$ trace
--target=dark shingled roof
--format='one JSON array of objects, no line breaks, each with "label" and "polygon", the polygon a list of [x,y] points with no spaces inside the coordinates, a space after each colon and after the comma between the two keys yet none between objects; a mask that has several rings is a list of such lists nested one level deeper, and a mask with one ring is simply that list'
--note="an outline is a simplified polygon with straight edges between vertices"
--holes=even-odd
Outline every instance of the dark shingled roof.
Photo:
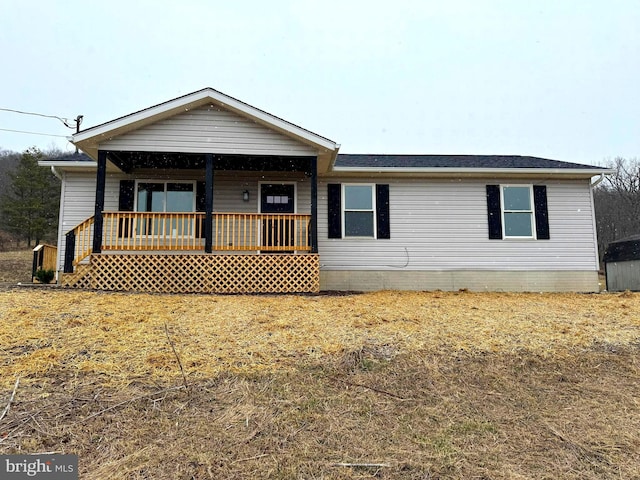
[{"label": "dark shingled roof", "polygon": [[602,167],[572,163],[528,156],[508,155],[400,155],[350,154],[339,154],[335,163],[335,167],[374,168],[392,168],[396,167],[415,168],[470,168],[503,169],[519,168],[562,169],[587,169],[602,170]]},{"label": "dark shingled roof", "polygon": [[46,159],[53,161],[82,161],[93,162],[94,160],[89,157],[89,156],[82,152],[79,153],[75,152],[74,153],[66,154],[52,158]]},{"label": "dark shingled roof", "polygon": [[640,235],[634,235],[629,237],[609,243],[607,247],[603,258],[606,263],[614,262],[633,261],[640,260]]},{"label": "dark shingled roof", "polygon": [[[567,169],[602,170],[603,167],[566,162],[535,157],[511,155],[396,155],[384,154],[380,155],[372,154],[338,154],[335,164],[336,167],[371,168],[395,168],[399,167],[412,168],[446,168],[513,169],[523,168],[532,169]],[[93,161],[89,156],[82,153],[74,153],[50,159],[57,161]]]}]

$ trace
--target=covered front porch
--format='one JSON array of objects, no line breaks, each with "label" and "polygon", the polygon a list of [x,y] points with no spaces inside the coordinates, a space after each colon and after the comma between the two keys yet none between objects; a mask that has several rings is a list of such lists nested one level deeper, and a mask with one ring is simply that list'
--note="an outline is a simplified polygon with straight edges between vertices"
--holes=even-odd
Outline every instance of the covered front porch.
[{"label": "covered front porch", "polygon": [[317,214],[318,206],[318,173],[328,172],[340,148],[335,142],[210,88],[206,88],[84,130],[73,135],[73,143],[87,155],[89,161],[73,161],[51,165],[64,171],[59,242],[59,263],[64,272],[62,283],[106,289],[175,292],[313,292],[319,289]]},{"label": "covered front porch", "polygon": [[[319,290],[319,262],[317,252],[317,175],[314,157],[279,158],[275,157],[200,155],[99,151],[95,187],[96,194],[94,215],[84,220],[65,234],[62,284],[110,290],[132,290],[156,292],[245,293],[270,293],[315,292]],[[114,205],[115,185],[118,185],[117,210],[107,208]],[[213,211],[217,205],[234,211]]]},{"label": "covered front porch", "polygon": [[100,253],[93,253],[94,216],[87,219],[67,234],[62,285],[107,290],[140,291],[159,293],[292,293],[318,292],[319,288],[319,256],[313,253],[309,240],[311,216],[303,214],[247,214],[219,213],[213,214],[212,253],[205,252],[204,226],[205,213],[194,213],[103,212],[103,230]]}]

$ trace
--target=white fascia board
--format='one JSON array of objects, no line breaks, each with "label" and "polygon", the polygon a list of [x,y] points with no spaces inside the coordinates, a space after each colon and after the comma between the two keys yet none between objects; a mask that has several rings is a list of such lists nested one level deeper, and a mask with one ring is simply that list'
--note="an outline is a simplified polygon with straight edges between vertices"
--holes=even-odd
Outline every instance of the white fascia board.
[{"label": "white fascia board", "polygon": [[246,117],[250,117],[257,122],[297,137],[322,148],[332,151],[338,149],[334,142],[233,98],[212,89],[207,88],[117,119],[72,135],[74,144],[81,144],[97,137],[103,138],[112,135],[126,132],[128,126],[138,124],[142,125],[171,116],[179,111],[197,107],[210,101]]},{"label": "white fascia board", "polygon": [[[58,171],[93,171],[97,170],[97,162],[93,161],[63,161],[46,160],[37,162],[39,166],[48,166],[54,168]],[[107,173],[120,173],[121,170],[111,162],[107,160],[106,169]]]},{"label": "white fascia board", "polygon": [[538,168],[469,168],[447,167],[431,167],[427,168],[407,167],[338,167],[333,168],[332,172],[337,173],[345,173],[358,174],[356,173],[371,174],[375,173],[382,174],[446,174],[477,175],[565,175],[590,177],[605,174],[614,174],[615,170],[603,168],[601,169],[560,169]]},{"label": "white fascia board", "polygon": [[93,168],[97,168],[97,162],[89,161],[64,161],[46,160],[37,161],[39,166],[58,167],[72,167]]}]

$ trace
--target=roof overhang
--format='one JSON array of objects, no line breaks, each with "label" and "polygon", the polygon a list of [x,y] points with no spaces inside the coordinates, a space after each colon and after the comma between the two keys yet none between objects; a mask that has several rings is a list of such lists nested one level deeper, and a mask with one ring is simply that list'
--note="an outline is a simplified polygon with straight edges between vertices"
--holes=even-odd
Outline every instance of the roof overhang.
[{"label": "roof overhang", "polygon": [[[426,168],[404,167],[367,168],[357,167],[334,167],[332,171],[321,175],[325,177],[349,177],[354,178],[361,177],[400,178],[404,177],[457,178],[547,178],[552,177],[568,179],[587,179],[597,176],[608,175],[616,172],[612,169],[552,169],[530,168],[454,168],[438,167]],[[98,162],[92,161],[70,161],[42,160],[37,163],[41,166],[53,167],[61,171],[95,171]],[[120,172],[119,167],[107,161],[107,172]]]},{"label": "roof overhang", "polygon": [[[52,167],[59,171],[73,171],[80,172],[91,171],[95,172],[97,168],[97,161],[67,161],[45,160],[41,160],[37,162],[39,166]],[[107,162],[107,173],[113,173],[120,172],[120,169],[110,162]]]},{"label": "roof overhang", "polygon": [[207,104],[214,104],[251,120],[266,127],[279,132],[312,147],[318,151],[318,172],[327,172],[335,160],[339,147],[335,142],[220,92],[210,88],[200,90],[84,130],[72,135],[72,143],[96,161],[100,143],[112,138],[141,128],[145,126]]},{"label": "roof overhang", "polygon": [[461,177],[494,178],[498,177],[509,178],[546,178],[550,177],[584,179],[615,173],[614,169],[598,168],[588,169],[578,168],[574,169],[564,168],[559,169],[535,168],[471,168],[449,167],[430,167],[426,168],[412,167],[345,167],[335,166],[327,176],[364,177],[405,177],[409,176],[418,177]]}]

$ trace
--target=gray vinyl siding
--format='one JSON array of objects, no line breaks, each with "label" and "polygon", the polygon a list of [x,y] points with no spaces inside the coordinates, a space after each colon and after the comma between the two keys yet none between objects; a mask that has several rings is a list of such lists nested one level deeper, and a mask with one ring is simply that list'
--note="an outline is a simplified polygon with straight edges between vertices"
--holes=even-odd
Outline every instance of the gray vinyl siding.
[{"label": "gray vinyl siding", "polygon": [[[310,214],[310,183],[308,178],[303,174],[280,172],[215,172],[214,183],[214,212],[255,213],[259,212],[259,183],[296,183],[296,213]],[[245,203],[242,199],[243,190],[248,190],[250,194],[250,201]]]},{"label": "gray vinyl siding", "polygon": [[84,220],[94,214],[95,192],[95,187],[96,177],[95,173],[66,173],[64,178],[65,188],[63,203],[64,203],[64,214],[61,229],[63,235],[67,233]]},{"label": "gray vinyl siding", "polygon": [[[550,240],[489,240],[488,235],[485,185],[489,183],[528,183],[524,181],[440,180],[377,180],[377,183],[390,183],[390,210],[391,240],[361,239],[327,239],[327,181],[320,182],[318,192],[318,225],[320,260],[322,270],[419,271],[483,270],[495,271],[596,271],[598,267],[591,193],[588,181],[543,182],[547,187]],[[215,172],[214,191],[214,212],[257,212],[259,208],[259,182],[296,182],[296,213],[310,213],[310,180],[302,174],[270,172],[225,172]],[[66,172],[62,194],[63,207],[59,237],[59,269],[64,257],[64,234],[93,214],[95,198],[95,173],[76,173]],[[114,211],[118,210],[119,180],[131,176],[108,174],[106,184],[105,210]],[[172,171],[151,177],[150,172],[136,178],[164,180],[175,177]],[[186,177],[182,171],[181,179],[202,180],[202,172],[189,172]],[[245,189],[250,191],[250,202],[242,202],[242,193]],[[331,183],[340,183],[339,179],[331,179]]]},{"label": "gray vinyl siding", "polygon": [[[328,239],[327,228],[327,181],[319,185],[318,231],[321,270],[432,271],[463,270],[524,271],[537,270],[594,271],[598,269],[596,244],[590,187],[588,181],[536,182],[547,186],[550,240],[488,240],[486,184],[529,184],[524,180],[467,180],[377,180],[377,183],[390,183],[390,212],[391,240],[363,239]],[[341,179],[346,183],[354,183],[354,179]],[[329,183],[342,183],[337,178]]]},{"label": "gray vinyl siding", "polygon": [[104,150],[203,153],[271,155],[317,155],[317,150],[288,136],[217,106],[204,106],[157,122],[134,131],[111,138],[100,144],[99,148]]},{"label": "gray vinyl siding", "polygon": [[[58,266],[61,271],[63,267],[65,250],[65,234],[94,214],[96,172],[65,172],[64,177],[64,182],[61,199],[61,210],[59,233]],[[117,211],[118,207],[119,181],[124,175],[107,175],[105,187],[105,210]]]}]

